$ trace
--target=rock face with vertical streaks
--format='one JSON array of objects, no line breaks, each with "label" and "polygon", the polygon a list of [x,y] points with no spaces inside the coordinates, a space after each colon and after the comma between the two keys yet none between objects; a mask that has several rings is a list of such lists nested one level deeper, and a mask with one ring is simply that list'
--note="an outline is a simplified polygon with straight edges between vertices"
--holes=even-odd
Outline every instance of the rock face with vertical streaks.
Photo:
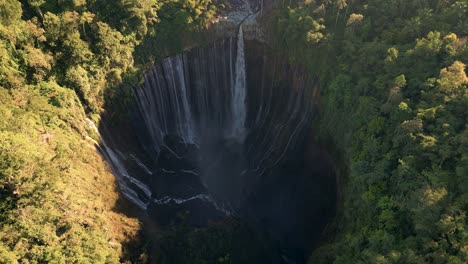
[{"label": "rock face with vertical streaks", "polygon": [[199,48],[167,58],[152,68],[145,76],[143,86],[134,88],[138,107],[152,141],[154,156],[158,156],[164,148],[170,149],[176,157],[178,152],[172,149],[175,144],[168,144],[163,140],[168,136],[176,136],[182,143],[197,146],[199,160],[193,161],[208,189],[224,203],[233,208],[239,208],[256,180],[280,163],[288,153],[295,150],[309,127],[314,105],[310,93],[314,85],[314,81],[297,67],[291,67],[282,59],[270,59],[267,49],[262,51],[261,46],[253,42],[249,44],[259,54],[254,54],[249,51],[250,57],[246,61],[242,25],[237,39],[231,38],[222,40],[204,48]]},{"label": "rock face with vertical streaks", "polygon": [[[288,252],[298,259],[311,242],[306,239],[317,237],[333,212],[335,197],[334,179],[331,162],[316,154],[313,159],[306,160],[305,153],[318,147],[310,143],[311,121],[315,111],[317,81],[299,66],[289,65],[287,59],[279,56],[261,42],[244,40],[241,25],[236,38],[221,39],[205,47],[200,47],[163,59],[144,75],[143,85],[134,88],[136,112],[133,129],[139,141],[130,144],[140,145],[141,153],[121,154],[132,158],[127,159],[126,166],[137,168],[125,171],[121,163],[124,158],[114,157],[117,150],[108,147],[112,162],[118,161],[115,171],[124,171],[125,179],[129,179],[124,189],[138,205],[161,224],[178,223],[180,213],[186,214],[183,221],[193,226],[203,226],[227,217],[237,217],[270,234]],[[310,169],[308,162],[321,164],[318,170]],[[304,230],[308,223],[313,223],[316,228]],[[115,141],[114,147],[119,149],[119,143]]]}]

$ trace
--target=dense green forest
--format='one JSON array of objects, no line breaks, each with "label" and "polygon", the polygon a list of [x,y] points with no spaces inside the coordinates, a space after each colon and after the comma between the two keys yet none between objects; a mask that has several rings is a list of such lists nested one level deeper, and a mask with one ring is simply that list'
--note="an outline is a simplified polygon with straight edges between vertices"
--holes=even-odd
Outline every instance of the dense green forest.
[{"label": "dense green forest", "polygon": [[[306,67],[320,82],[320,114],[316,121],[318,140],[329,145],[339,163],[340,203],[338,213],[326,240],[311,254],[310,263],[468,263],[468,79],[465,68],[468,63],[468,0],[306,0],[302,1],[277,1],[272,9],[267,10],[260,23],[268,32],[271,44],[277,52],[287,54],[292,62]],[[90,137],[99,140],[84,118],[98,120],[110,98],[129,99],[127,84],[145,69],[145,65],[184,47],[183,37],[203,31],[221,6],[221,2],[201,0],[0,0],[0,263],[94,263],[145,262],[146,256],[126,251],[125,245],[134,241],[140,228],[138,221],[119,212],[117,188],[107,166],[95,149]],[[214,240],[195,233],[197,244],[185,245],[194,257],[201,242]],[[209,263],[202,259],[181,257],[194,263]],[[229,248],[220,243],[220,251]],[[230,263],[224,257],[218,263]],[[172,239],[173,244],[183,243]]]},{"label": "dense green forest", "polygon": [[[155,60],[163,51],[176,49],[181,35],[174,35],[173,31],[188,32],[202,29],[208,19],[214,15],[215,8],[210,1],[181,1],[123,0],[119,1],[73,0],[48,1],[42,0],[0,0],[0,263],[105,263],[117,263],[128,260],[135,262],[138,256],[132,259],[129,252],[125,252],[126,243],[134,244],[139,228],[139,221],[119,213],[116,185],[108,167],[95,149],[91,137],[98,140],[97,136],[85,120],[86,116],[96,119],[102,113],[106,98],[114,96],[119,85],[138,72],[145,62]],[[135,49],[146,45],[152,49],[139,56]]]},{"label": "dense green forest", "polygon": [[321,114],[319,125],[322,141],[333,142],[346,167],[342,171],[342,205],[336,221],[336,237],[315,251],[310,263],[462,263],[468,262],[468,83],[465,66],[468,61],[468,0],[365,1],[319,0],[282,8],[273,20],[268,22],[273,26],[279,48],[288,50],[292,61],[306,65],[321,81]]}]

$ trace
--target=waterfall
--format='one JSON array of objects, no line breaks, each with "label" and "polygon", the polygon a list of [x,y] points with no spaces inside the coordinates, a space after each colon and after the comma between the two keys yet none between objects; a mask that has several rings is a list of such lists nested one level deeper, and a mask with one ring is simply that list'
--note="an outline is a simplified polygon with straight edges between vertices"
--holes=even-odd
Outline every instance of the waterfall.
[{"label": "waterfall", "polygon": [[231,104],[232,108],[232,127],[231,136],[235,137],[241,142],[243,142],[245,135],[246,106],[246,73],[245,60],[244,41],[242,23],[239,28],[237,43],[237,54],[235,68],[235,83],[232,92],[232,100]]},{"label": "waterfall", "polygon": [[[258,49],[246,56],[244,34],[245,27],[240,22],[236,38],[229,38],[217,41],[206,47],[197,48],[163,59],[146,72],[142,85],[134,88],[138,117],[134,126],[142,131],[137,137],[145,137],[140,143],[147,156],[153,158],[150,164],[155,167],[147,167],[131,154],[116,155],[116,150],[102,141],[105,154],[112,165],[123,194],[140,208],[198,203],[211,204],[216,210],[225,214],[235,214],[249,193],[256,180],[273,169],[301,144],[305,132],[309,127],[312,108],[307,92],[310,83],[304,72],[290,66],[284,58],[276,58],[268,52]],[[142,175],[129,175],[136,166]],[[199,189],[193,189],[191,183],[200,181]],[[169,184],[172,192],[164,193],[164,188]],[[129,162],[133,162],[133,167],[126,168]],[[259,48],[253,43],[252,48]]]},{"label": "waterfall", "polygon": [[95,131],[100,137],[103,148],[100,147],[100,144],[93,139],[89,138],[96,146],[100,148],[101,152],[106,156],[114,171],[114,175],[118,181],[122,194],[130,201],[141,209],[146,211],[148,204],[148,202],[152,195],[151,191],[147,185],[135,178],[130,175],[126,169],[124,164],[115,152],[106,142],[101,135],[98,129],[95,125],[90,119],[86,119],[91,129]]}]

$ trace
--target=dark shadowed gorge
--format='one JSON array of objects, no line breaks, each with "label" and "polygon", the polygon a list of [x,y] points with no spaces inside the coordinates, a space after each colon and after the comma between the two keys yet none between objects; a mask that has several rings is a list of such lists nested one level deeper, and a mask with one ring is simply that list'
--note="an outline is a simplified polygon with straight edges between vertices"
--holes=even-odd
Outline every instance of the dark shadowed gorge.
[{"label": "dark shadowed gorge", "polygon": [[468,75],[468,0],[288,0],[0,0],[0,264],[37,263],[278,264],[418,263],[453,264],[468,263]]},{"label": "dark shadowed gorge", "polygon": [[[130,118],[122,126],[108,129],[106,135],[112,143],[108,148],[117,174],[121,174],[121,187],[124,194],[159,225],[186,224],[191,227],[203,228],[232,219],[254,232],[253,239],[263,240],[262,245],[270,253],[265,263],[281,261],[282,257],[303,263],[313,244],[318,242],[324,228],[334,215],[336,206],[336,184],[334,164],[328,153],[313,140],[313,118],[316,111],[318,80],[306,73],[303,67],[290,65],[286,57],[277,55],[266,45],[254,40],[244,41],[241,31],[238,36],[218,40],[205,47],[197,48],[164,59],[147,72],[140,86],[134,87],[135,101],[130,109]],[[236,98],[240,93],[245,99]]]}]

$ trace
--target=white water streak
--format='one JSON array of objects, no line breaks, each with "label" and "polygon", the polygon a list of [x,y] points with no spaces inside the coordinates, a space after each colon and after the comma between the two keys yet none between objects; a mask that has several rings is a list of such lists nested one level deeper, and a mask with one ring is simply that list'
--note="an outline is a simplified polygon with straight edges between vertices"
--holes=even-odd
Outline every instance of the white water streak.
[{"label": "white water streak", "polygon": [[[102,144],[107,155],[114,169],[114,174],[119,184],[121,190],[125,197],[141,209],[146,211],[148,203],[146,203],[140,199],[138,193],[129,186],[128,182],[132,183],[135,186],[149,199],[152,194],[148,186],[136,179],[130,176],[125,167],[116,153],[108,146],[95,125],[90,119],[86,119],[93,130],[100,136]],[[93,143],[97,143],[94,139]]]},{"label": "white water streak", "polygon": [[186,84],[185,75],[183,60],[182,55],[177,55],[176,66],[177,76],[180,82],[179,86],[181,90],[180,92],[184,115],[184,119],[181,119],[180,122],[183,126],[184,140],[186,140],[186,143],[195,143],[195,139],[191,109],[188,98],[188,89]]},{"label": "white water streak", "polygon": [[226,215],[228,216],[232,214],[230,211],[223,206],[219,206],[212,198],[212,197],[206,194],[200,194],[186,199],[178,198],[172,198],[168,196],[166,196],[160,199],[154,199],[153,202],[159,205],[164,205],[173,203],[178,204],[182,204],[190,201],[197,200],[201,200],[205,202],[207,202],[213,205],[218,211],[222,212]]},{"label": "white water streak", "polygon": [[133,154],[130,154],[130,157],[135,161],[138,166],[144,170],[147,174],[152,175],[153,175],[153,172],[140,160]]},{"label": "white water streak", "polygon": [[232,108],[232,130],[231,132],[233,137],[237,138],[241,142],[243,142],[245,138],[245,133],[246,107],[246,73],[245,60],[244,41],[242,25],[240,25],[238,36],[237,45],[237,55],[235,69],[235,82],[232,93],[232,100],[231,104]]}]

